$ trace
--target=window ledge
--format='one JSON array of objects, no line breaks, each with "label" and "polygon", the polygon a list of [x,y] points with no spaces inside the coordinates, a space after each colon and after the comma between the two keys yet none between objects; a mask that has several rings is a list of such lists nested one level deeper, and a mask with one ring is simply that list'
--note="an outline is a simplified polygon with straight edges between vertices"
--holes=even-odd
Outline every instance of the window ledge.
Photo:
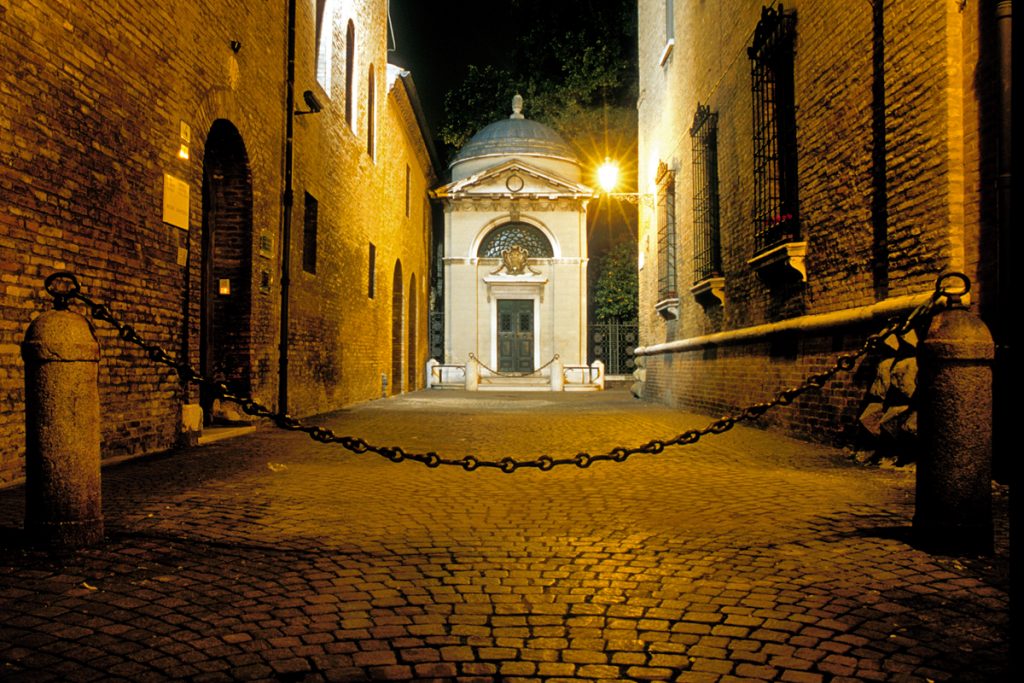
[{"label": "window ledge", "polygon": [[662,318],[666,320],[673,320],[678,319],[679,311],[679,301],[678,297],[669,298],[663,299],[655,305],[655,309]]},{"label": "window ledge", "polygon": [[689,289],[697,302],[704,306],[715,305],[725,306],[725,281],[724,277],[716,276],[703,279]]},{"label": "window ledge", "polygon": [[786,242],[755,256],[746,262],[767,282],[795,278],[802,282],[807,282],[806,266],[805,262],[807,247],[807,242]]},{"label": "window ledge", "polygon": [[664,48],[659,60],[659,66],[664,66],[668,60],[674,50],[675,42],[674,38],[667,40]]}]

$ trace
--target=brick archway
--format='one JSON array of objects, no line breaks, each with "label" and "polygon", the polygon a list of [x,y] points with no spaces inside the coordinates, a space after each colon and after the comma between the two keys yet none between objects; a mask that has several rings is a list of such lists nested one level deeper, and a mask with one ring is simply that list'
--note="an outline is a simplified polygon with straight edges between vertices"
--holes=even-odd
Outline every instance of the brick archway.
[{"label": "brick archway", "polygon": [[[252,178],[244,141],[235,125],[225,119],[217,119],[212,125],[207,137],[203,160],[200,352],[201,372],[227,383],[234,392],[247,393],[251,390],[252,228]],[[206,425],[228,417],[219,409],[215,409],[213,396],[205,389],[199,397]]]},{"label": "brick archway", "polygon": [[391,365],[391,386],[390,391],[392,395],[401,393],[403,388],[403,374],[402,370],[403,358],[403,310],[404,304],[402,266],[400,260],[396,260],[392,285],[392,342]]},{"label": "brick archway", "polygon": [[407,346],[407,382],[406,389],[414,392],[417,388],[418,369],[417,356],[417,330],[418,326],[417,291],[416,275],[414,273],[410,275],[408,291]]}]

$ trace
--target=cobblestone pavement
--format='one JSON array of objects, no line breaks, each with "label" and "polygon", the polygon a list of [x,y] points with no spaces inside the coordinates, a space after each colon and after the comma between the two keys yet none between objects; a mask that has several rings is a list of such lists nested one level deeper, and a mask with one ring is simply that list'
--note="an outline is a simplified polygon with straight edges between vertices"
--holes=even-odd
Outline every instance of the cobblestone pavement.
[{"label": "cobblestone pavement", "polygon": [[[659,455],[636,455],[627,462],[509,474],[397,464],[268,428],[248,437],[109,467],[104,472],[106,543],[57,559],[19,546],[23,491],[0,491],[0,676],[8,680],[330,680],[566,681],[570,680],[995,681],[1009,679],[1006,498],[997,490],[997,556],[987,559],[929,555],[908,544],[914,473],[854,466],[841,453],[746,427]],[[370,404],[321,419],[326,425],[379,442],[456,456],[566,455],[669,436],[709,420],[606,392],[600,395],[420,393]]]}]

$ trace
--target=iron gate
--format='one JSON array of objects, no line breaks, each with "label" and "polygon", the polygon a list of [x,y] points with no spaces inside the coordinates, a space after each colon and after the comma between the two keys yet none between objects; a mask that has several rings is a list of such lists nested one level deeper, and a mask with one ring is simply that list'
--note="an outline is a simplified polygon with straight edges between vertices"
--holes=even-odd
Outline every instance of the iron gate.
[{"label": "iron gate", "polygon": [[444,355],[444,311],[432,312],[429,315],[429,333],[430,357],[436,359],[441,362],[445,362]]},{"label": "iron gate", "polygon": [[635,361],[633,352],[638,343],[638,322],[608,322],[589,325],[588,345],[589,357],[591,361],[600,360],[605,364],[605,371],[607,375],[629,375],[635,370]]}]

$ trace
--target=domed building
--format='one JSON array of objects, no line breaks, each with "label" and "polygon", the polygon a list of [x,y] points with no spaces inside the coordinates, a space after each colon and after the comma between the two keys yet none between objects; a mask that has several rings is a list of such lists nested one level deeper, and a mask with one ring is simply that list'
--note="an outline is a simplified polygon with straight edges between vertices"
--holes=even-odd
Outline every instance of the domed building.
[{"label": "domed building", "polygon": [[[484,127],[467,142],[450,164],[451,182],[435,190],[433,196],[444,204],[444,359],[438,359],[444,367],[465,366],[466,388],[550,387],[555,389],[582,384],[594,384],[595,374],[586,366],[587,294],[587,205],[596,193],[581,182],[582,170],[576,155],[560,135],[546,125],[524,118],[522,97],[515,96],[512,116]],[[435,367],[434,385],[445,383],[446,376]]]}]

